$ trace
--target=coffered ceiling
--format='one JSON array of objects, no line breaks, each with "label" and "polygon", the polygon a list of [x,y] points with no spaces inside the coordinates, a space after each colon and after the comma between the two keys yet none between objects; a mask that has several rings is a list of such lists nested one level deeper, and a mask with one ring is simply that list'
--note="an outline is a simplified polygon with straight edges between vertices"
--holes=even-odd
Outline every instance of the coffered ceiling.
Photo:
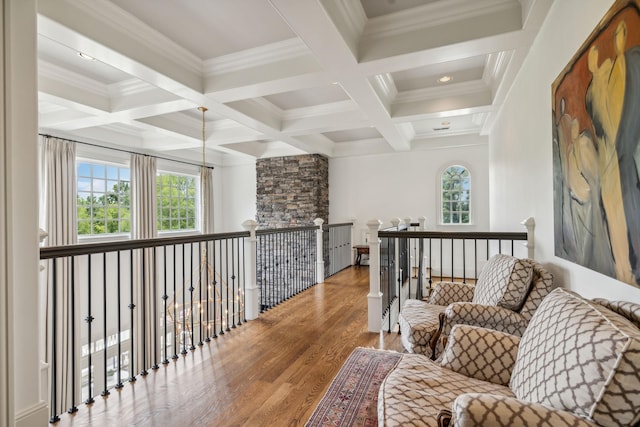
[{"label": "coffered ceiling", "polygon": [[329,157],[354,156],[459,144],[461,139],[451,136],[488,133],[498,110],[553,0],[63,0],[38,0],[39,109],[40,132],[140,152],[159,152],[166,157],[200,160],[202,151],[202,115],[197,108],[205,105],[207,163],[231,164],[268,156],[320,153]]}]

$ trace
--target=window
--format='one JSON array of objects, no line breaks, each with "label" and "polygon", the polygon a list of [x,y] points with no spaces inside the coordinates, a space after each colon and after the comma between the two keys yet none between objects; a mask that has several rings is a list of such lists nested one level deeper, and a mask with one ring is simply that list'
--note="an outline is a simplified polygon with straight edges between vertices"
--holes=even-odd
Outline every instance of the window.
[{"label": "window", "polygon": [[443,224],[470,224],[470,175],[468,170],[461,166],[450,166],[441,174],[441,219]]},{"label": "window", "polygon": [[130,168],[102,163],[79,161],[77,165],[77,223],[79,236],[113,234],[130,232]]},{"label": "window", "polygon": [[197,225],[196,218],[197,205],[196,196],[196,177],[187,175],[181,175],[161,173],[157,178],[157,201],[158,231],[173,231],[196,230]]}]

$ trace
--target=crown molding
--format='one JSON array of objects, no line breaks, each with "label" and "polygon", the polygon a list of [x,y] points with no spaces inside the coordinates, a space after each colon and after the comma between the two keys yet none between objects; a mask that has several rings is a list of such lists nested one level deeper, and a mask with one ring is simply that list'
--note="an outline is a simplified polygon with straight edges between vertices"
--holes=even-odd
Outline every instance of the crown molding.
[{"label": "crown molding", "polygon": [[386,15],[380,16],[369,20],[363,33],[363,38],[374,39],[403,34],[417,30],[455,22],[466,19],[499,12],[521,6],[517,0],[477,0],[473,1],[463,0],[452,0],[445,2],[436,2]]},{"label": "crown molding", "polygon": [[345,33],[343,36],[349,45],[355,50],[367,24],[367,17],[363,7],[359,1],[329,0],[323,0],[321,3],[338,29]]},{"label": "crown molding", "polygon": [[445,98],[463,95],[488,90],[483,80],[473,80],[475,81],[464,82],[420,89],[410,91],[400,92],[396,97],[394,103],[404,103],[417,102],[429,100]]},{"label": "crown molding", "polygon": [[503,77],[507,67],[513,55],[513,51],[502,51],[488,54],[487,56],[486,64],[483,73],[482,79],[485,83],[487,87],[494,89],[498,87]]},{"label": "crown molding", "polygon": [[387,108],[392,104],[398,95],[398,91],[393,78],[390,73],[385,73],[381,74],[378,74],[369,78],[370,83],[378,95],[383,101]]},{"label": "crown molding", "polygon": [[120,97],[133,95],[158,88],[146,82],[139,79],[134,78],[107,85],[107,87],[109,92],[112,97]]},{"label": "crown molding", "polygon": [[89,14],[149,48],[151,50],[161,55],[171,61],[177,63],[193,72],[198,74],[202,73],[203,65],[203,61],[198,57],[168,37],[152,28],[131,14],[123,10],[110,1],[104,0],[93,0],[89,1],[79,0],[66,0],[66,1],[84,12]]},{"label": "crown molding", "polygon": [[68,69],[40,59],[38,61],[38,72],[39,76],[48,78],[65,84],[78,89],[106,98],[110,97],[108,86],[98,81],[72,71]]},{"label": "crown molding", "polygon": [[210,76],[216,74],[221,74],[259,66],[270,63],[278,62],[311,54],[308,48],[299,38],[291,38],[286,40],[231,53],[204,61],[202,66],[205,76]]}]

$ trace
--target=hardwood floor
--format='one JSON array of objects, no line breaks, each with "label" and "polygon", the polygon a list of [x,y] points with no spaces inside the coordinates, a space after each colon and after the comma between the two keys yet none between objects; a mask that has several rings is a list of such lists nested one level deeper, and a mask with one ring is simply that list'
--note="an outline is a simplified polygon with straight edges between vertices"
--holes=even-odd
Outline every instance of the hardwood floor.
[{"label": "hardwood floor", "polygon": [[362,346],[402,351],[399,334],[367,333],[368,267],[347,269],[263,314],[256,320],[248,322],[198,349],[155,371],[118,391],[113,390],[107,398],[98,397],[93,405],[81,407],[76,415],[63,415],[56,427],[104,426],[303,426],[343,362],[355,347]]}]

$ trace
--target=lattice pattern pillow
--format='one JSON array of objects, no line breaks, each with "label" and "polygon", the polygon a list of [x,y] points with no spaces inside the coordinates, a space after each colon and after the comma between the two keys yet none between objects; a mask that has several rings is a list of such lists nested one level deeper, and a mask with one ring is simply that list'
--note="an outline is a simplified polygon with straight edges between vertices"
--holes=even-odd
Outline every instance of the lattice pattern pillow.
[{"label": "lattice pattern pillow", "polygon": [[498,254],[491,257],[480,273],[475,289],[474,296],[472,302],[477,304],[499,306],[510,309],[515,311],[519,310],[523,303],[530,286],[533,272],[533,266],[530,261],[503,254]]},{"label": "lattice pattern pillow", "polygon": [[457,325],[452,328],[441,362],[441,366],[467,376],[501,385],[508,385],[516,358],[518,350],[519,337],[488,329],[466,325]]},{"label": "lattice pattern pillow", "polygon": [[475,286],[469,284],[457,282],[437,282],[435,285],[429,298],[429,304],[446,306],[454,302],[466,301],[467,302],[471,301],[474,295]]},{"label": "lattice pattern pillow", "polygon": [[632,322],[600,305],[586,300],[568,291],[558,288],[551,292],[538,308],[521,340],[518,355],[511,379],[511,387],[517,398],[568,411],[601,425],[632,425],[640,420],[640,330]]},{"label": "lattice pattern pillow", "polygon": [[592,427],[596,425],[571,413],[528,402],[524,402],[511,397],[495,395],[474,393],[469,393],[458,396],[454,402],[450,427],[473,427],[482,426],[505,427],[526,426],[549,427]]}]

